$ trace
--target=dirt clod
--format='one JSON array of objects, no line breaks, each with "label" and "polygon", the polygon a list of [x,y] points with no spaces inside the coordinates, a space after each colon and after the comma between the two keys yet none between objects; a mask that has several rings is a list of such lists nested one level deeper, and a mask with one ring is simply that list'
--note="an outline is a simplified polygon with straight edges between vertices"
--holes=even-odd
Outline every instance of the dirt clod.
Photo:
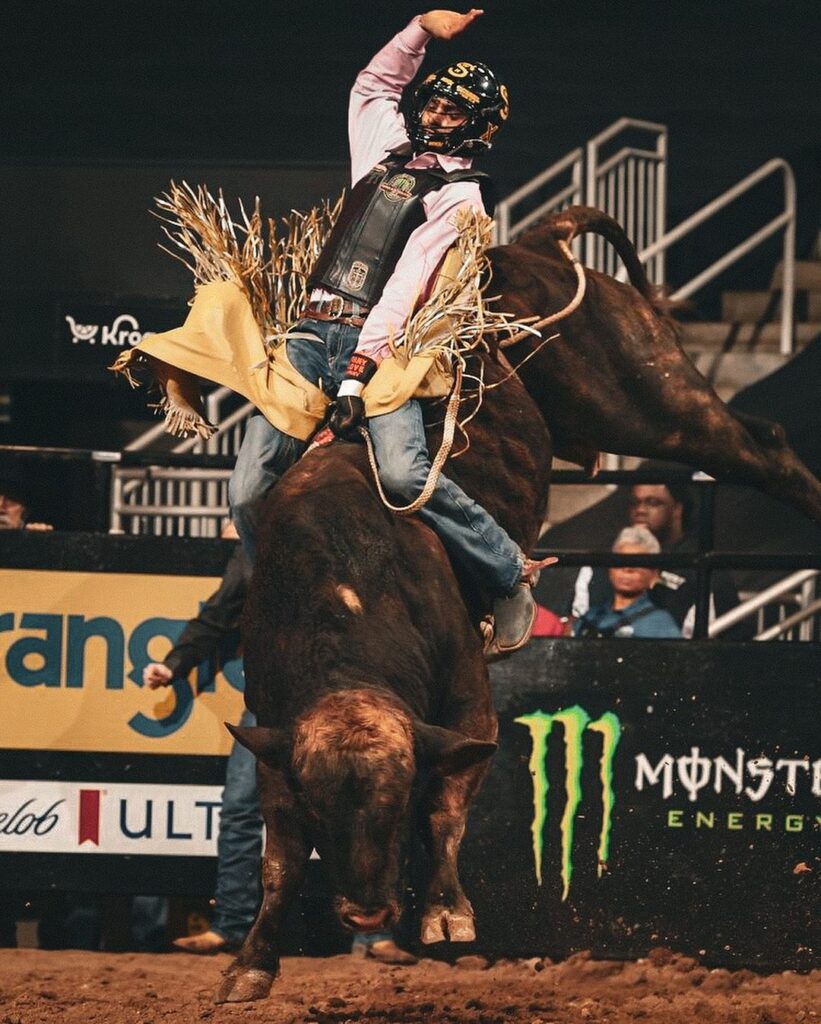
[{"label": "dirt clod", "polygon": [[486,970],[489,966],[489,961],[483,957],[476,955],[468,955],[458,958],[455,962],[455,967],[465,970]]}]

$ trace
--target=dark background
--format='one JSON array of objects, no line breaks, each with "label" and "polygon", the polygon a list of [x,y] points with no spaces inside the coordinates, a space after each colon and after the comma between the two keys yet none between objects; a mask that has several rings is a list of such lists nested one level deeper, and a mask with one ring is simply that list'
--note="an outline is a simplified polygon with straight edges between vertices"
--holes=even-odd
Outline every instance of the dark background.
[{"label": "dark background", "polygon": [[[224,188],[227,197],[260,195],[266,213],[282,214],[338,190],[347,178],[346,102],[354,76],[376,50],[421,9],[417,2],[323,4],[312,0],[242,0],[231,5],[213,0],[146,0],[142,3],[32,0],[10,7],[0,42],[0,193],[0,283],[0,385],[10,396],[11,422],[0,426],[0,442],[99,446],[105,420],[145,417],[144,396],[107,382],[102,371],[86,385],[68,378],[58,359],[59,307],[66,295],[126,302],[135,297],[183,302],[192,290],[187,272],[158,250],[159,226],[147,212],[171,176]],[[799,190],[798,254],[808,254],[819,225],[821,96],[821,4],[808,0],[778,3],[765,0],[588,2],[489,0],[485,16],[454,44],[431,42],[426,66],[434,67],[457,56],[480,57],[493,66],[510,87],[513,113],[487,163],[503,196],[622,115],[648,119],[669,125],[669,225],[673,225],[771,157],[783,156],[795,167]],[[780,185],[774,181],[676,247],[668,259],[668,280],[680,284],[777,213]],[[775,238],[696,298],[696,315],[715,315],[720,287],[766,287],[781,243]],[[122,440],[113,430],[109,447]]]},{"label": "dark background", "polygon": [[[311,0],[244,0],[230,5],[212,0],[145,0],[138,4],[66,0],[47,2],[20,3],[6,26],[3,58],[6,104],[0,122],[6,158],[48,161],[58,159],[346,160],[346,96],[356,72],[386,40],[424,7],[417,2],[363,3],[341,0],[329,5]],[[485,16],[455,43],[431,43],[428,58],[434,66],[461,54],[486,59],[510,86],[513,114],[490,164],[506,192],[621,115],[660,121],[670,125],[672,223],[769,157],[780,155],[800,165],[818,155],[821,8],[812,0],[629,0],[625,2],[488,0]]]}]

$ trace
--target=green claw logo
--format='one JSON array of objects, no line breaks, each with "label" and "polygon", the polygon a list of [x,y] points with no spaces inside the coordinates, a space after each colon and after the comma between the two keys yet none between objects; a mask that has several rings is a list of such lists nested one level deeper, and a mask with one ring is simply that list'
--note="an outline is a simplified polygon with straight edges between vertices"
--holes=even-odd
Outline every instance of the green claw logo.
[{"label": "green claw logo", "polygon": [[573,843],[576,814],[582,798],[583,736],[586,731],[601,734],[600,777],[601,784],[602,821],[598,850],[598,874],[600,878],[608,859],[613,808],[615,801],[613,782],[613,761],[622,730],[618,717],[611,712],[606,712],[594,722],[582,707],[575,705],[550,715],[540,711],[516,718],[515,722],[529,728],[532,746],[529,768],[533,783],[534,813],[532,827],[535,872],[538,885],[542,885],[542,864],[549,784],[547,774],[548,739],[556,722],[563,727],[565,759],[565,787],[566,801],[561,822],[562,854],[561,878],[563,883],[562,902],[568,897],[573,870]]}]

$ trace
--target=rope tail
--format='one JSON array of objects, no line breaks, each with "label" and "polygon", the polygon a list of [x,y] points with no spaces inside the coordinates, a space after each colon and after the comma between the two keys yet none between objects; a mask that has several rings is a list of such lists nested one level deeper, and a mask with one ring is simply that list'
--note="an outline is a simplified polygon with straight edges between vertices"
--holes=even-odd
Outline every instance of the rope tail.
[{"label": "rope tail", "polygon": [[563,254],[572,264],[577,278],[577,287],[575,295],[563,309],[533,323],[528,331],[519,331],[499,343],[499,348],[507,348],[527,338],[532,338],[534,332],[565,319],[577,309],[583,300],[586,289],[586,277],[583,266],[573,253],[568,242],[563,239],[558,239],[557,243]]},{"label": "rope tail", "polygon": [[413,502],[405,506],[396,506],[391,503],[382,488],[372,440],[366,428],[359,428],[366,445],[369,460],[378,494],[386,508],[398,515],[409,516],[421,509],[427,503],[436,487],[444,464],[449,456],[453,443],[459,406],[461,400],[462,368],[458,362],[455,368],[454,385],[448,400],[444,422],[442,442],[432,463],[424,488]]}]

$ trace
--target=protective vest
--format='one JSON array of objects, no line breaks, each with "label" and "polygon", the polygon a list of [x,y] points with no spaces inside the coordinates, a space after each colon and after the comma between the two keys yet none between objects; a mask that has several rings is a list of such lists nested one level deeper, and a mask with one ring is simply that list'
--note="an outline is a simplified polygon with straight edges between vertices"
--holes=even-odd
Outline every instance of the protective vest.
[{"label": "protective vest", "polygon": [[406,165],[412,156],[389,155],[355,185],[345,202],[335,225],[314,267],[309,283],[309,287],[320,287],[369,306],[377,302],[399,259],[411,234],[425,219],[422,197],[448,183],[469,180],[478,182],[483,192],[483,203],[492,215],[492,187],[487,174],[469,169],[446,172],[439,169],[410,169]]}]

